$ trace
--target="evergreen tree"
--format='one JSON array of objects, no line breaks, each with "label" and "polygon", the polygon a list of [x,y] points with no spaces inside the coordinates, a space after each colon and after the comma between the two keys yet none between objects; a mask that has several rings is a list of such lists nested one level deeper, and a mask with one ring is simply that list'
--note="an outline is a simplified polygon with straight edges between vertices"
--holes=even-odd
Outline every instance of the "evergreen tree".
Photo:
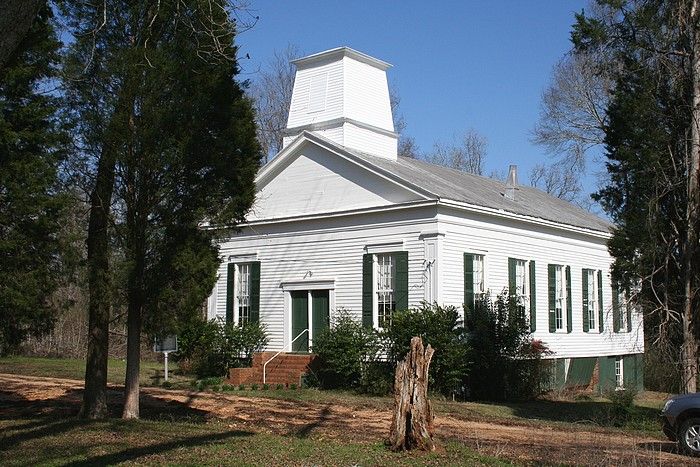
[{"label": "evergreen tree", "polygon": [[60,282],[62,264],[60,230],[66,199],[56,191],[58,164],[62,155],[63,134],[56,116],[58,101],[43,89],[55,75],[59,44],[51,24],[51,9],[44,5],[29,30],[0,71],[0,355],[13,350],[29,335],[37,335],[50,331],[55,317],[48,301]]},{"label": "evergreen tree", "polygon": [[634,1],[598,0],[599,12],[594,16],[578,15],[572,36],[577,51],[596,54],[614,62],[610,69],[616,69],[614,92],[608,105],[605,144],[610,182],[595,195],[616,224],[608,247],[614,258],[613,279],[646,309],[646,331],[654,343],[676,351],[674,360],[681,375],[680,386],[688,392],[695,392],[698,373],[698,336],[700,327],[697,310],[700,305],[700,261],[698,245],[700,222],[699,156],[700,150],[700,26],[697,0],[640,0]]},{"label": "evergreen tree", "polygon": [[[93,141],[98,167],[104,162],[106,178],[105,187],[112,189],[116,240],[121,242],[127,264],[126,283],[122,284],[127,300],[128,341],[124,418],[139,416],[138,383],[141,339],[144,328],[152,333],[177,330],[179,324],[199,312],[215,281],[219,261],[212,230],[203,228],[203,223],[232,227],[243,219],[254,198],[254,180],[260,157],[251,105],[235,78],[238,72],[234,47],[235,24],[226,9],[201,0],[161,2],[109,2],[108,7],[117,12],[94,42],[84,41],[76,46],[73,58],[90,58],[87,75],[98,80],[101,91],[95,94],[95,87],[77,83],[73,88],[76,101],[83,103],[79,117],[86,116],[90,125],[83,128],[86,140]],[[90,17],[94,10],[76,7],[69,12],[76,19]],[[109,83],[109,95],[103,95],[104,83]],[[106,117],[107,125],[102,125],[98,116]],[[102,103],[110,100],[111,104],[106,109]]]}]

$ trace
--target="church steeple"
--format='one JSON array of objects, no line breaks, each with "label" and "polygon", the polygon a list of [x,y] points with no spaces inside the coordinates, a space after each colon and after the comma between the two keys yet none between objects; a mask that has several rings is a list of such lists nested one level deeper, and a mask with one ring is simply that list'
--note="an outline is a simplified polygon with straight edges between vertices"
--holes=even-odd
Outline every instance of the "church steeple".
[{"label": "church steeple", "polygon": [[282,146],[286,146],[304,130],[314,132],[348,148],[395,160],[397,156],[397,135],[394,130],[386,72],[392,65],[347,47],[339,47],[292,61],[297,68],[286,132]]}]

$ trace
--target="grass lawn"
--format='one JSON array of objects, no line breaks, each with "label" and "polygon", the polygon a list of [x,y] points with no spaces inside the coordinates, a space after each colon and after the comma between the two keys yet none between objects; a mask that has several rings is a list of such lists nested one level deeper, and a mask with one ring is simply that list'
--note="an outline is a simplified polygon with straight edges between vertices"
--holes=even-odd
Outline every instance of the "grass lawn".
[{"label": "grass lawn", "polygon": [[233,429],[223,421],[210,421],[201,423],[144,420],[132,421],[112,420],[92,422],[52,417],[38,418],[28,417],[15,419],[0,419],[0,465],[67,465],[80,466],[113,464],[121,462],[149,465],[157,464],[196,465],[478,465],[511,465],[495,458],[480,455],[458,443],[446,443],[442,452],[428,453],[391,453],[380,443],[364,444],[341,440],[283,436]]},{"label": "grass lawn", "polygon": [[[13,356],[0,358],[0,373],[8,373],[35,376],[62,378],[80,380],[84,379],[85,369],[85,361],[81,359],[66,359]],[[164,367],[162,363],[142,360],[140,370],[140,384],[146,386],[157,386],[162,383],[164,374]],[[108,383],[124,384],[126,361],[119,359],[108,359]],[[174,383],[189,382],[190,378],[185,377],[175,374],[177,367],[176,363],[169,361],[170,378]]]}]

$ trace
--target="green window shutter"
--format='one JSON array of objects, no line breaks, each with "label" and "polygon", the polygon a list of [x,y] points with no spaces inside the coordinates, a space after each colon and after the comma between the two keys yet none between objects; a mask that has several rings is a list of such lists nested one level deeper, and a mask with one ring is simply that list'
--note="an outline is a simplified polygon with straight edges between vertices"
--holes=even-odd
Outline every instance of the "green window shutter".
[{"label": "green window shutter", "polygon": [[512,258],[508,258],[508,275],[509,297],[514,300],[517,296],[516,285],[516,259]]},{"label": "green window shutter", "polygon": [[597,279],[598,281],[598,309],[599,331],[602,333],[604,330],[604,319],[603,306],[603,302],[602,271],[599,270]]},{"label": "green window shutter", "polygon": [[613,322],[613,331],[616,333],[620,332],[620,325],[619,327],[620,321],[619,317],[620,312],[619,305],[619,294],[617,286],[612,285],[612,300]]},{"label": "green window shutter", "polygon": [[556,272],[555,274],[556,266],[549,263],[548,268],[548,294],[549,316],[549,332],[551,333],[556,332],[556,321],[555,317],[556,301]]},{"label": "green window shutter", "polygon": [[529,266],[529,276],[530,298],[530,328],[531,332],[536,332],[536,278],[535,274],[536,270],[535,263],[534,261],[530,261]]},{"label": "green window shutter", "polygon": [[250,262],[251,266],[250,271],[251,279],[250,302],[250,322],[256,323],[259,322],[260,306],[260,283],[261,263],[258,261]]},{"label": "green window shutter", "polygon": [[228,263],[227,268],[226,293],[226,323],[229,323],[233,322],[234,299],[235,277],[235,270],[236,268],[234,263]]},{"label": "green window shutter", "polygon": [[408,309],[408,252],[404,251],[394,253],[396,261],[395,297],[397,310],[404,310]]},{"label": "green window shutter", "polygon": [[474,307],[474,278],[473,273],[474,256],[468,253],[464,253],[464,305],[465,313],[468,311],[473,311]]},{"label": "green window shutter", "polygon": [[362,292],[362,322],[363,326],[370,327],[374,326],[373,325],[373,254],[364,254],[363,257]]},{"label": "green window shutter", "polygon": [[589,326],[588,313],[589,309],[588,300],[588,269],[582,269],[582,303],[583,329],[584,333],[589,331]]},{"label": "green window shutter", "polygon": [[570,266],[566,266],[565,270],[566,278],[566,290],[567,298],[566,296],[567,329],[567,333],[571,333],[573,328],[572,325],[572,306],[571,283],[571,270]]}]

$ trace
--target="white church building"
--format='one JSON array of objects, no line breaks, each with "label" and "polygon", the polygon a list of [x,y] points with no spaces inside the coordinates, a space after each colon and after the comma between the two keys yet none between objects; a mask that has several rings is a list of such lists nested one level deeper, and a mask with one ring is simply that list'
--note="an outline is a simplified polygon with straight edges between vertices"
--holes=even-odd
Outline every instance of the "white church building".
[{"label": "white church building", "polygon": [[643,328],[640,315],[627,305],[610,280],[611,259],[606,246],[611,226],[606,220],[532,187],[519,185],[512,166],[509,183],[397,156],[397,135],[394,131],[386,73],[390,64],[344,46],[293,61],[297,69],[283,150],[258,172],[256,201],[239,233],[220,243],[221,266],[218,281],[207,304],[207,316],[235,323],[257,319],[267,327],[270,351],[307,352],[313,348],[314,335],[330,323],[336,310],[345,309],[367,325],[382,328],[394,310],[418,306],[423,301],[462,307],[484,294],[498,295],[506,288],[525,305],[534,338],[545,342],[556,361],[556,385],[601,387],[626,386],[642,387]]}]

